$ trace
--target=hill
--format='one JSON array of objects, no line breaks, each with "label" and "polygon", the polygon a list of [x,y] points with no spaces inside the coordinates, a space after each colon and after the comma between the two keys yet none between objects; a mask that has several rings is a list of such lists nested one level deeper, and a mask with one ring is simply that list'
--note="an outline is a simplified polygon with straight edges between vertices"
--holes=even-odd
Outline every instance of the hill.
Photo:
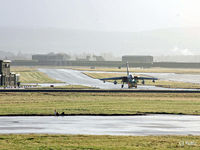
[{"label": "hill", "polygon": [[12,52],[18,51],[25,52],[36,53],[40,52],[45,53],[53,51],[62,52],[74,52],[78,53],[83,52],[101,53],[106,52],[111,52],[117,55],[122,54],[143,54],[156,55],[173,54],[173,48],[178,47],[179,49],[178,53],[187,48],[192,53],[198,53],[200,46],[199,42],[200,40],[200,28],[181,28],[183,29],[173,28],[165,29],[148,31],[138,32],[102,32],[98,31],[76,30],[68,30],[52,28],[45,29],[11,28],[6,28],[0,27],[0,50]]}]

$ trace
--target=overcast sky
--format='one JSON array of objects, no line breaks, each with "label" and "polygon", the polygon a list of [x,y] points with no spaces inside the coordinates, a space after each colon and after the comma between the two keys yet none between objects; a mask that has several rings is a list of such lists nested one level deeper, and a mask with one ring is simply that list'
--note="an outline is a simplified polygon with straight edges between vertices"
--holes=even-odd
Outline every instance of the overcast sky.
[{"label": "overcast sky", "polygon": [[200,4],[200,0],[0,0],[0,26],[7,27],[35,27],[52,27],[70,29],[85,29],[90,30],[113,31],[134,31],[149,30],[161,28],[176,27],[200,27],[200,10],[199,8]]},{"label": "overcast sky", "polygon": [[[44,53],[52,51],[69,53],[69,51],[81,53],[80,52],[96,53],[111,52],[119,55],[126,54],[140,54],[144,55],[149,54],[153,55],[184,54],[200,54],[200,47],[199,43],[200,37],[200,0],[0,0],[0,46],[0,50],[15,52],[19,51],[26,52],[42,52]],[[113,33],[101,32],[79,31],[75,30],[71,31],[72,29],[102,31],[113,31]],[[153,30],[155,29],[164,29],[162,30],[147,32],[140,32],[138,31],[144,31]],[[14,29],[6,29],[1,27],[14,27]],[[65,31],[62,29],[69,29]],[[139,32],[137,33],[132,33],[130,32]],[[54,30],[53,28],[59,28]]]}]

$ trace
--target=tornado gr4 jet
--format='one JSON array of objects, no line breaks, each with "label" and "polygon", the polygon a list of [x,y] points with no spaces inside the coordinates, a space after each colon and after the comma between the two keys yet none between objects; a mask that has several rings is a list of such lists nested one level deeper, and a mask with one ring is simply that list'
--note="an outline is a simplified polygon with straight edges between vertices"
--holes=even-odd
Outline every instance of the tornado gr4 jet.
[{"label": "tornado gr4 jet", "polygon": [[104,82],[104,84],[106,80],[114,80],[114,84],[117,84],[117,80],[121,80],[122,83],[121,88],[125,87],[124,86],[124,83],[128,84],[128,88],[132,88],[133,87],[137,88],[137,83],[138,85],[139,80],[142,80],[142,84],[145,84],[145,80],[152,80],[152,82],[156,82],[154,81],[159,79],[156,78],[146,77],[132,76],[129,72],[129,70],[128,63],[126,64],[127,66],[127,76],[116,77],[108,78],[103,78],[99,80],[105,81]]}]

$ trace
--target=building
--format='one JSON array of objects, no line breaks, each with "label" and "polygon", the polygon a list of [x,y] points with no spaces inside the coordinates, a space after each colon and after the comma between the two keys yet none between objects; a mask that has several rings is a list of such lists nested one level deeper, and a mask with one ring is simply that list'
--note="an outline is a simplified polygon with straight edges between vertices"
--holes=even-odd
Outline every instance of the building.
[{"label": "building", "polygon": [[78,58],[77,56],[76,61],[104,61],[106,60],[102,57],[104,56],[100,56],[94,55],[92,56],[88,55],[84,58]]},{"label": "building", "polygon": [[15,87],[19,85],[19,74],[11,73],[10,70],[10,65],[11,61],[9,60],[0,60],[0,86],[7,87]]},{"label": "building", "polygon": [[125,62],[132,63],[138,63],[147,64],[145,63],[152,64],[153,62],[153,56],[145,56],[131,55],[125,55],[127,56],[122,56],[122,63],[127,63]]},{"label": "building", "polygon": [[93,59],[94,57],[96,61],[104,61],[106,60],[102,57],[104,56],[99,56],[93,55]]}]

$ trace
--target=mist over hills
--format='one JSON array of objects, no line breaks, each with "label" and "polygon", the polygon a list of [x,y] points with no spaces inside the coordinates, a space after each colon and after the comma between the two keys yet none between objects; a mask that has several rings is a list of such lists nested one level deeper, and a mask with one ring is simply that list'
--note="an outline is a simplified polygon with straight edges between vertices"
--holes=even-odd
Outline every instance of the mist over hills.
[{"label": "mist over hills", "polygon": [[54,52],[77,53],[92,53],[96,54],[107,53],[112,53],[118,56],[127,54],[132,55],[193,55],[200,54],[200,28],[173,28],[156,30],[139,32],[111,32],[80,30],[70,30],[51,28],[41,29],[19,28],[8,28],[0,27],[0,51],[12,52],[16,53],[20,51],[23,53],[43,53]]}]

